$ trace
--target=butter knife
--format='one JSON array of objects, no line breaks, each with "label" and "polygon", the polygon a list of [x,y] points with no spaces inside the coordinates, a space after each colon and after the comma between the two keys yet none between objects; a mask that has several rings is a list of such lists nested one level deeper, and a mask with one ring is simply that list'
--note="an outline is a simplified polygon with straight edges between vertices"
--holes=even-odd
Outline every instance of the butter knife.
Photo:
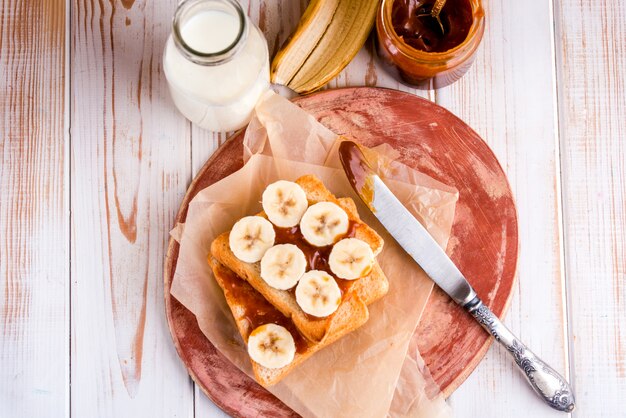
[{"label": "butter knife", "polygon": [[341,163],[353,188],[381,223],[400,245],[421,267],[434,282],[458,304],[467,310],[493,338],[507,349],[533,389],[548,405],[559,411],[570,412],[574,409],[575,403],[573,391],[567,381],[523,344],[481,300],[460,271],[417,219],[409,212],[372,169],[358,145],[350,141],[345,141],[340,144],[339,151]]}]

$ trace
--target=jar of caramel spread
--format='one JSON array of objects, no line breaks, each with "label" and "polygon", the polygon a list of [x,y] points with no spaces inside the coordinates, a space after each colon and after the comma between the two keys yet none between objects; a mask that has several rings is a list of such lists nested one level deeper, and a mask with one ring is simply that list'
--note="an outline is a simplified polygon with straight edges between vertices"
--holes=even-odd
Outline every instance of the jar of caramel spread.
[{"label": "jar of caramel spread", "polygon": [[431,89],[444,87],[459,79],[470,67],[484,31],[484,11],[480,0],[447,0],[439,14],[439,20],[432,16],[432,10],[436,0],[382,0],[376,23],[378,39],[378,52],[381,57],[403,81],[419,88]]}]

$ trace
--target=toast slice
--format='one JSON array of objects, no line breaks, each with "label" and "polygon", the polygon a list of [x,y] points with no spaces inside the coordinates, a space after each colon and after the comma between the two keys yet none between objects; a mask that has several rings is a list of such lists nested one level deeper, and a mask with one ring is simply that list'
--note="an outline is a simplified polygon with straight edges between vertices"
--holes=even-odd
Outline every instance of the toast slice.
[{"label": "toast slice", "polygon": [[[298,330],[308,339],[314,342],[320,342],[329,335],[331,329],[338,329],[349,328],[351,322],[361,323],[367,320],[367,314],[364,319],[359,305],[372,303],[386,294],[388,290],[388,280],[375,260],[372,270],[367,276],[351,282],[343,281],[345,294],[344,299],[335,313],[325,318],[315,318],[303,312],[297,303],[294,295],[291,291],[272,288],[260,277],[260,263],[245,263],[236,258],[229,246],[229,231],[217,237],[211,245],[211,253],[216,259],[245,280],[282,313],[293,321]],[[323,184],[316,176],[308,175],[295,180],[305,192],[310,205],[324,201],[330,201],[342,207],[346,212],[350,221],[353,225],[353,236],[368,243],[376,256],[382,250],[383,240],[374,230],[361,221],[353,201],[348,198],[337,199]],[[262,211],[258,216],[266,216]],[[353,294],[357,297],[347,297]]]},{"label": "toast slice", "polygon": [[[250,334],[256,327],[268,323],[275,323],[284,327],[291,333],[296,343],[296,353],[292,362],[287,366],[277,369],[269,369],[251,360],[256,380],[263,386],[270,386],[276,384],[296,367],[316,352],[362,325],[365,321],[361,323],[355,322],[348,323],[347,327],[332,330],[330,335],[322,342],[314,343],[304,338],[298,331],[292,321],[281,313],[248,283],[243,279],[209,255],[208,262],[212,269],[217,282],[224,292],[225,299],[232,313],[239,331],[243,339],[247,343]],[[357,308],[362,312],[358,317],[367,319],[367,309],[364,303],[360,303]]]}]

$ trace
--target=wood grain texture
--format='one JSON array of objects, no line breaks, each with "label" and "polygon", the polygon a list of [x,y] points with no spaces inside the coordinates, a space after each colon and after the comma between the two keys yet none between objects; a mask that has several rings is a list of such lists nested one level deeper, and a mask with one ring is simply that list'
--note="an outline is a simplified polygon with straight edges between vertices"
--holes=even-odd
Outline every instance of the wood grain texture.
[{"label": "wood grain texture", "polygon": [[73,4],[72,35],[72,229],[72,414],[76,416],[190,416],[193,412],[193,387],[171,344],[163,313],[162,282],[154,279],[162,274],[165,245],[175,212],[190,177],[190,125],[172,108],[162,69],[162,50],[168,35],[175,2],[124,1],[98,2],[76,0]]},{"label": "wood grain texture", "polygon": [[68,143],[66,117],[66,5],[64,0],[46,2],[0,1],[0,417],[61,416],[68,413],[69,383],[69,252],[68,181],[66,150]]},{"label": "wood grain texture", "polygon": [[[476,129],[490,145],[505,168],[514,192],[519,212],[520,240],[520,256],[518,270],[518,285],[505,323],[528,345],[557,370],[566,376],[569,372],[567,326],[564,273],[561,267],[562,244],[560,238],[560,210],[558,148],[554,98],[553,61],[551,38],[552,17],[549,2],[534,2],[532,13],[528,13],[528,3],[520,2],[491,1],[486,4],[487,29],[473,68],[457,83],[436,92],[437,102],[451,110]],[[483,415],[487,404],[492,417],[499,411],[507,411],[506,417],[559,417],[565,415],[547,408],[528,386],[504,349],[494,346],[485,360],[459,390],[451,398],[452,408],[470,416]]]},{"label": "wood grain texture", "polygon": [[568,291],[573,375],[578,404],[574,417],[626,417],[623,399],[626,390],[626,109],[626,4],[622,2],[556,0],[555,7],[556,46],[561,164],[563,175],[563,192],[565,255]]}]

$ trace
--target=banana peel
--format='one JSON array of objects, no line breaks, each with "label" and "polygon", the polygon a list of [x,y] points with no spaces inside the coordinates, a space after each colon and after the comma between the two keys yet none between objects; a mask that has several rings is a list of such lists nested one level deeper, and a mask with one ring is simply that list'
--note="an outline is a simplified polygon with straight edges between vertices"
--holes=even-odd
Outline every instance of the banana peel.
[{"label": "banana peel", "polygon": [[272,83],[287,85],[309,56],[324,34],[332,19],[341,0],[311,0],[308,6],[300,20],[297,27],[274,57],[271,68]]},{"label": "banana peel", "polygon": [[375,0],[312,0],[302,17],[297,28],[273,59],[271,70],[271,78],[273,83],[284,85],[301,94],[311,93],[321,88],[346,67],[366,41],[374,23],[379,1]]}]

